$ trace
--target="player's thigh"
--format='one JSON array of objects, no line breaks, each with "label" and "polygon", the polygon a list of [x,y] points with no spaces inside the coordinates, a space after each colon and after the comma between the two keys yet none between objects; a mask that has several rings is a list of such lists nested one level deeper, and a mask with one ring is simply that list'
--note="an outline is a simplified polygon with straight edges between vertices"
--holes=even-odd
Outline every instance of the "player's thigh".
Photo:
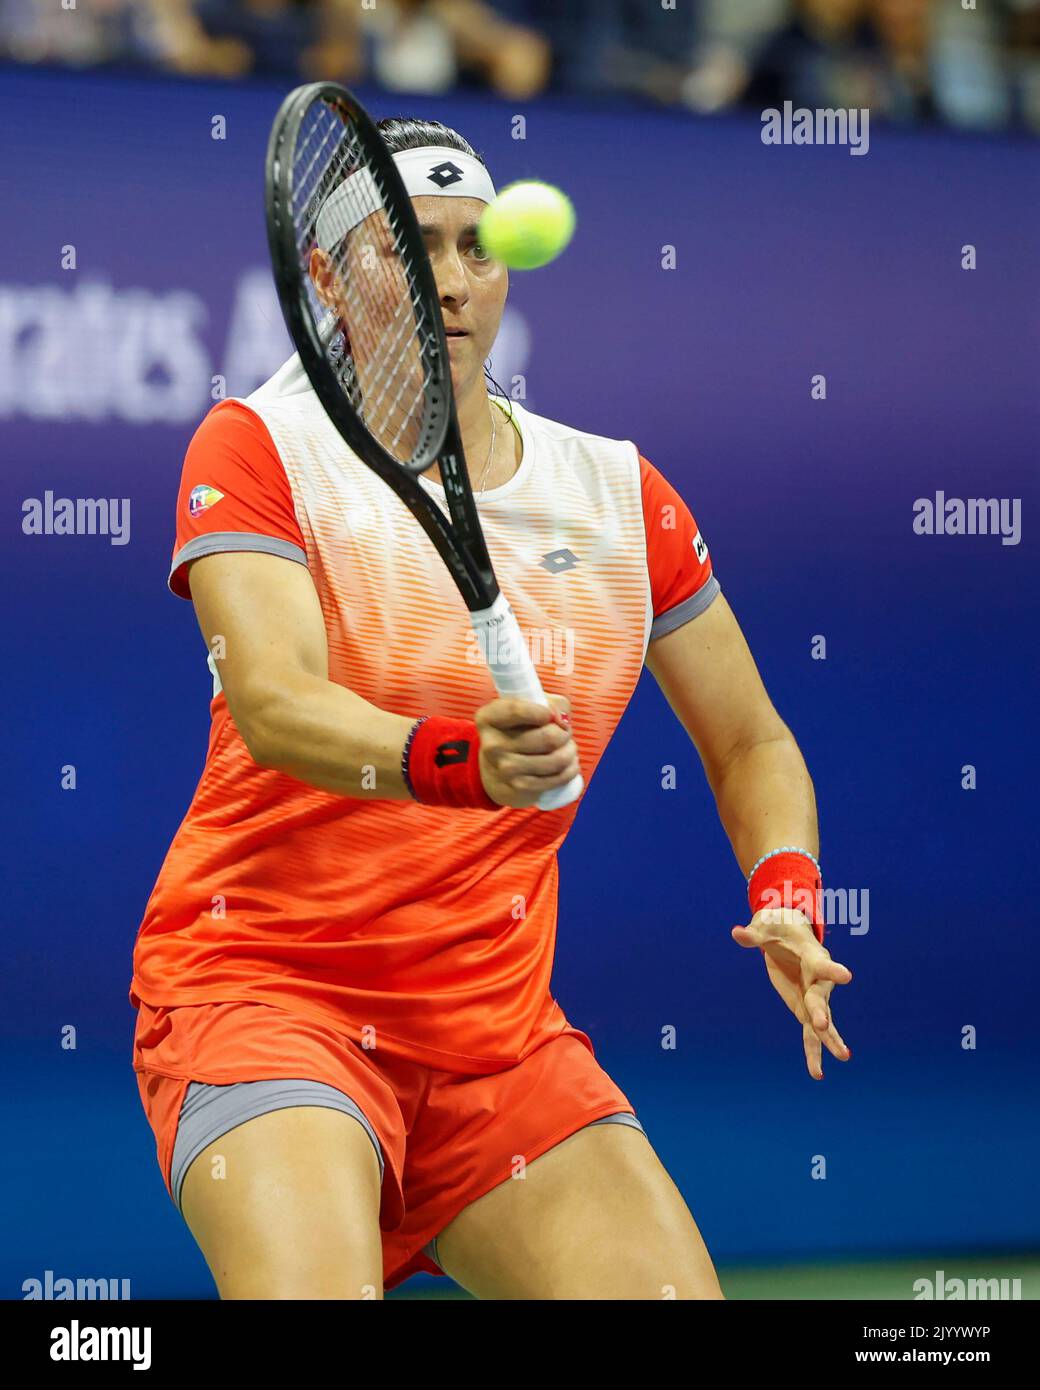
[{"label": "player's thigh", "polygon": [[437,1238],[438,1259],[447,1273],[477,1297],[499,1299],[717,1299],[723,1296],[711,1259],[688,1207],[644,1134],[629,1125],[588,1125],[525,1166],[523,1176],[511,1177],[466,1207]]},{"label": "player's thigh", "polygon": [[301,1106],[273,1110],[234,1127],[203,1150],[188,1168],[181,1190],[181,1211],[208,1264],[222,1299],[382,1298],[382,1252],[379,1226],[380,1170],[378,1155],[365,1128],[352,1116],[327,1107]]}]

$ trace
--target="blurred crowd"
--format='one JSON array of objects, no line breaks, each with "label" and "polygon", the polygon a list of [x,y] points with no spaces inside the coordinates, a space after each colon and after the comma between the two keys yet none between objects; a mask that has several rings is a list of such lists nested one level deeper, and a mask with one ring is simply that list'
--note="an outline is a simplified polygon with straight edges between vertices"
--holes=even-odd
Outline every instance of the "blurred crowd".
[{"label": "blurred crowd", "polygon": [[620,93],[708,114],[737,106],[869,107],[873,115],[901,122],[934,121],[975,130],[1022,126],[1040,134],[1040,0],[0,0],[0,57],[9,62],[154,67],[177,73],[230,79],[258,75],[375,83],[390,90],[433,95],[460,86],[481,86],[516,101],[553,89],[592,97]]}]

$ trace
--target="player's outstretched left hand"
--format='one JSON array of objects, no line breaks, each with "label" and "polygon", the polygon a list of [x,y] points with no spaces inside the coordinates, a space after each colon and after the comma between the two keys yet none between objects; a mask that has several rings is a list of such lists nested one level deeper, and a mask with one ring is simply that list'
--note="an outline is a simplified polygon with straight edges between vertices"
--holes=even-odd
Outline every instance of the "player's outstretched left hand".
[{"label": "player's outstretched left hand", "polygon": [[802,1025],[804,1050],[809,1073],[816,1079],[823,1079],[821,1060],[823,1043],[838,1060],[849,1061],[851,1053],[834,1026],[828,1000],[834,985],[850,983],[853,974],[847,967],[832,959],[829,952],[817,940],[808,918],[797,909],[773,908],[757,912],[746,927],[734,926],[731,935],[738,945],[746,948],[757,947],[762,951],[768,975],[775,989]]}]

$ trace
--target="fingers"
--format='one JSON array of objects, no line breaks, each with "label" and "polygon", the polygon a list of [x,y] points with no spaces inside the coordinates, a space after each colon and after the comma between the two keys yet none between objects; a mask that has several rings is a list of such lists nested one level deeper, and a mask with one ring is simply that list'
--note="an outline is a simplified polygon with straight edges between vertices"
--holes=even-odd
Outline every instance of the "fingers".
[{"label": "fingers", "polygon": [[804,997],[797,983],[777,968],[766,955],[767,970],[774,986],[801,1025],[806,1062],[810,1075],[817,1080],[823,1080],[821,1060],[821,1036],[810,1021]]},{"label": "fingers", "polygon": [[817,979],[825,979],[832,983],[841,984],[851,983],[852,973],[850,969],[841,963],[833,960],[823,947],[819,947],[822,955],[813,959],[813,972]]},{"label": "fingers", "polygon": [[851,970],[843,964],[832,959],[828,950],[819,943],[809,921],[800,911],[793,909],[764,909],[755,915],[747,926],[734,926],[730,933],[737,944],[746,947],[770,948],[775,956],[799,960],[807,986],[814,980],[826,980],[836,984],[848,984],[853,978]]},{"label": "fingers", "polygon": [[480,731],[481,745],[489,754],[493,752],[500,756],[510,753],[528,755],[549,754],[573,742],[573,736],[570,731],[553,722],[549,722],[537,728],[527,729],[516,727],[507,730],[491,727]]},{"label": "fingers", "polygon": [[822,1052],[820,1040],[809,1024],[803,1024],[803,1041],[807,1065],[810,1075],[815,1079],[820,1080],[824,1079],[821,1060]]},{"label": "fingers", "polygon": [[480,741],[481,775],[489,795],[500,804],[522,809],[534,803],[542,793],[567,784],[581,772],[578,749],[569,724],[570,701],[565,696],[547,695],[548,704],[515,697],[500,697],[481,707],[475,715]]},{"label": "fingers", "polygon": [[821,1057],[823,1044],[838,1060],[847,1061],[851,1059],[851,1052],[834,1025],[829,1003],[829,995],[833,986],[828,982],[812,985],[806,990],[803,1000],[804,1014],[803,1033],[806,1043],[806,1056],[811,1074],[822,1076]]},{"label": "fingers", "polygon": [[791,1010],[802,1026],[803,1044],[807,1068],[813,1079],[822,1080],[824,1075],[821,1062],[823,1042],[837,1056],[846,1061],[832,1044],[834,1035],[830,1033],[820,1034],[814,1027],[809,1017],[804,999],[790,981],[774,979],[774,983]]},{"label": "fingers", "polygon": [[823,1039],[828,1048],[837,1059],[843,1061],[850,1061],[852,1055],[851,1050],[847,1045],[832,1023],[831,1027]]},{"label": "fingers", "polygon": [[847,1062],[851,1059],[851,1051],[833,1028],[821,1036],[806,1022],[803,1026],[803,1040],[807,1065],[810,1073],[816,1079],[823,1079],[822,1059],[822,1047],[824,1044],[836,1059]]},{"label": "fingers", "polygon": [[760,944],[755,934],[747,927],[742,926],[738,924],[731,929],[731,936],[737,944],[743,947],[748,948],[759,946]]},{"label": "fingers", "polygon": [[556,784],[562,785],[580,770],[574,742],[568,735],[566,745],[543,755],[533,755],[500,749],[489,750],[486,755],[498,775],[518,787],[529,787],[540,786],[545,778],[557,778]]},{"label": "fingers", "polygon": [[819,983],[812,983],[805,990],[803,996],[804,1006],[809,1022],[818,1033],[823,1033],[831,1027],[831,1016],[827,1001],[827,997]]},{"label": "fingers", "polygon": [[775,909],[757,913],[748,926],[735,925],[731,930],[732,939],[743,948],[758,947],[763,954],[771,982],[802,1025],[803,1043],[808,1070],[814,1079],[823,1079],[822,1058],[823,1046],[840,1061],[850,1061],[852,1053],[834,1025],[829,1000],[834,987],[852,982],[852,973],[847,967],[831,958],[829,952],[817,940],[808,921],[802,913],[787,909]]},{"label": "fingers", "polygon": [[534,728],[556,723],[554,716],[557,710],[568,715],[571,709],[570,702],[564,695],[546,695],[551,704],[546,705],[533,701],[511,696],[495,698],[476,711],[475,720],[483,732],[484,727],[505,731],[521,728]]},{"label": "fingers", "polygon": [[[510,770],[519,771],[517,756],[521,755],[525,765],[522,771],[540,776],[553,775],[577,759],[572,730],[555,721],[558,714],[569,720],[569,700],[563,696],[547,696],[555,704],[551,707],[515,697],[504,697],[492,701],[478,710],[475,719],[480,735],[482,752],[494,768],[506,775]],[[570,752],[565,758],[553,758],[558,751],[569,748]]]}]

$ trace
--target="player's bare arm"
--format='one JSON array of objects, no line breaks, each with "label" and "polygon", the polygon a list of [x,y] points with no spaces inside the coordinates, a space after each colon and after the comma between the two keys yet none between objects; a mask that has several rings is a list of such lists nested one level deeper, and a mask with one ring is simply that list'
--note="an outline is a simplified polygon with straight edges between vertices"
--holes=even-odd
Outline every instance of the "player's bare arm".
[{"label": "player's bare arm", "polygon": [[[701,615],[650,643],[645,662],[698,751],[724,827],[745,877],[761,855],[780,845],[798,845],[818,854],[817,814],[811,778],[793,736],[772,705],[740,627],[723,594],[719,595]],[[761,948],[771,983],[802,1025],[806,1060],[811,1076],[821,1079],[821,1046],[843,1061],[852,1055],[834,1026],[828,1000],[834,985],[848,983],[853,976],[817,940],[806,917],[796,909],[775,908],[757,912],[746,927],[733,927],[732,937],[740,946]]]},{"label": "player's bare arm", "polygon": [[[416,717],[386,711],[329,678],[326,631],[319,601],[308,571],[299,563],[263,553],[223,552],[195,559],[190,568],[191,595],[208,650],[219,654],[218,671],[231,716],[255,762],[331,792],[354,797],[412,800],[401,771],[403,747]],[[577,750],[569,728],[555,721],[552,710],[529,701],[499,698],[491,700],[474,715],[481,738],[481,776],[490,797],[504,806],[527,808],[547,789],[566,784],[578,769]],[[551,696],[555,710],[569,711],[567,697]]]}]

